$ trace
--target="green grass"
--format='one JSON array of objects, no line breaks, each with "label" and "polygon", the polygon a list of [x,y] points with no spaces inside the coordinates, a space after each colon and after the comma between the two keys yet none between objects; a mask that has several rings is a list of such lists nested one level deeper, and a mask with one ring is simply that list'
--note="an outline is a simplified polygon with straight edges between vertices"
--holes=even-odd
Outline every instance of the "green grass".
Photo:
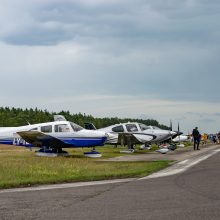
[{"label": "green grass", "polygon": [[[127,150],[127,147],[123,147],[119,146],[116,148],[112,145],[106,145],[103,147],[96,147],[96,150],[102,154],[102,159],[106,159],[110,158],[115,157],[126,155],[133,156],[131,155],[144,154],[151,153],[158,149],[159,149],[157,145],[153,145],[151,150],[140,150],[139,146],[138,144],[135,148],[135,152],[133,154],[121,153],[120,152],[120,151],[125,150]],[[91,149],[87,148],[71,148],[66,150],[72,155],[69,157],[80,158],[84,158],[84,157],[83,153],[91,151]]]},{"label": "green grass", "polygon": [[[6,188],[35,185],[40,184],[57,183],[81,181],[85,181],[132,177],[141,177],[169,166],[170,161],[138,162],[111,162],[101,161],[101,159],[96,159],[86,158],[82,156],[83,151],[81,149],[75,150],[70,150],[71,154],[76,153],[72,156],[66,157],[47,158],[35,156],[34,151],[30,151],[27,149],[19,147],[0,145],[0,188]],[[105,155],[105,159],[112,155],[114,156],[119,154],[117,148],[106,147],[101,149]]]}]

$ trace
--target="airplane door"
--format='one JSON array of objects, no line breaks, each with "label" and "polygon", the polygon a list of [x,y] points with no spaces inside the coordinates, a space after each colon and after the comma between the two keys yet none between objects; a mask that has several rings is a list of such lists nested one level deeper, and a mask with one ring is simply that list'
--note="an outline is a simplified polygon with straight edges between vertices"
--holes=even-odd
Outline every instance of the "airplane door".
[{"label": "airplane door", "polygon": [[69,128],[68,124],[57,124],[59,125],[55,125],[54,128],[55,133],[65,133],[70,132],[70,128]]}]

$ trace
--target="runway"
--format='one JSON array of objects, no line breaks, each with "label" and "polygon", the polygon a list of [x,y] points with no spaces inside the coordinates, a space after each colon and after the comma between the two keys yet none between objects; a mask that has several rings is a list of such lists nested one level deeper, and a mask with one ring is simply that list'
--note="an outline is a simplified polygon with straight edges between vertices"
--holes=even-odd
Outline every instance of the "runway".
[{"label": "runway", "polygon": [[[215,149],[197,158],[193,161],[186,161],[179,164],[180,172],[165,176],[154,176],[154,178],[148,177],[142,180],[136,179],[128,179],[124,181],[112,183],[105,183],[97,185],[78,186],[72,187],[25,191],[1,191],[0,196],[0,219],[127,219],[219,219],[220,213],[220,189],[219,185],[220,179],[220,155],[219,151]],[[180,170],[187,166],[186,170]],[[165,170],[159,173],[169,172]]]}]

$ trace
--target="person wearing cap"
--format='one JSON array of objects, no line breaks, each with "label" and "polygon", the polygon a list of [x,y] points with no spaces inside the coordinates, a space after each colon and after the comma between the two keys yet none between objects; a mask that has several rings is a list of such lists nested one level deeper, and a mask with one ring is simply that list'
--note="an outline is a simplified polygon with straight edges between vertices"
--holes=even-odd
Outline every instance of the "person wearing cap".
[{"label": "person wearing cap", "polygon": [[198,130],[198,127],[195,127],[195,129],[193,129],[192,136],[193,136],[194,144],[194,150],[197,150],[195,149],[200,150],[199,147],[201,136],[201,135]]}]

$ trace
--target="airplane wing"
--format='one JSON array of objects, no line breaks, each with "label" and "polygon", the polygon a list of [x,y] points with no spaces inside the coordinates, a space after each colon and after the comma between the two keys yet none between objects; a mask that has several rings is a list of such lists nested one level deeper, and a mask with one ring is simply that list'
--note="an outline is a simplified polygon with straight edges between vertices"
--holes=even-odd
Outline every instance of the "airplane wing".
[{"label": "airplane wing", "polygon": [[26,131],[22,132],[17,132],[17,134],[27,142],[34,145],[35,146],[42,147],[40,146],[54,147],[56,148],[61,147],[65,147],[66,145],[65,143],[58,139],[54,137],[44,133],[37,131]]},{"label": "airplane wing", "polygon": [[118,136],[118,140],[119,144],[123,145],[127,145],[141,143],[139,144],[147,143],[156,138],[154,135],[145,134],[137,133],[119,133]]}]

